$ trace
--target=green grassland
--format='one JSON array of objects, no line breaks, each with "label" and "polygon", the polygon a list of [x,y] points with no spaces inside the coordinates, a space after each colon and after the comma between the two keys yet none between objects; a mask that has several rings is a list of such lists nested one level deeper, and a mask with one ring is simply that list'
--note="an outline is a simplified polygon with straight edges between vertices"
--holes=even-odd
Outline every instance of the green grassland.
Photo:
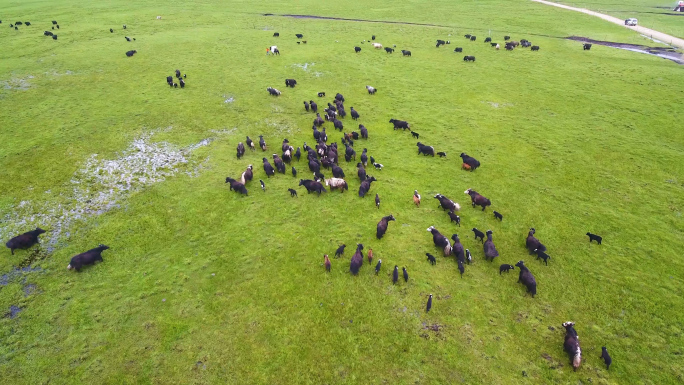
[{"label": "green grassland", "polygon": [[[30,263],[41,270],[16,276],[0,289],[0,315],[14,305],[23,308],[14,318],[0,318],[0,377],[3,383],[381,384],[386,383],[578,384],[675,384],[683,380],[684,191],[683,66],[648,55],[597,46],[583,52],[581,44],[561,38],[573,35],[629,43],[644,43],[643,37],[590,16],[528,2],[461,1],[358,2],[146,2],[2,1],[0,32],[0,234],[5,238],[38,225],[46,229],[41,247],[0,256],[0,275]],[[296,146],[314,142],[310,131],[314,115],[303,110],[302,100],[330,101],[340,91],[370,131],[370,139],[355,141],[358,154],[364,146],[386,168],[368,171],[378,179],[365,199],[358,198],[355,162],[343,162],[350,192],[309,195],[290,174],[265,178],[260,159],[278,151],[284,137]],[[86,172],[89,160],[116,160],[136,152],[129,147],[138,138],[185,155],[166,179],[113,194]],[[425,229],[432,224],[447,236],[457,232],[475,259],[460,279],[454,259],[442,258]],[[562,321],[575,320],[584,356],[583,366],[574,373],[563,349]],[[527,297],[514,272],[499,277],[497,265],[523,259],[537,278],[538,296]],[[378,277],[367,263],[355,278],[347,272],[356,242],[371,248],[384,265]],[[109,245],[102,263],[76,273],[65,269],[71,257],[101,243]],[[389,118],[407,119],[423,142],[449,154],[444,159],[419,156],[409,132],[393,131]],[[547,267],[526,254],[523,238],[532,226],[552,257]],[[494,40],[528,38],[542,50],[496,51],[482,41],[490,32]],[[492,229],[500,257],[489,264],[469,228]],[[246,197],[227,190],[226,176],[237,177],[250,163],[256,169]],[[461,204],[462,227],[456,227],[431,196],[440,192]],[[310,15],[432,24],[437,26],[298,19],[262,13]],[[263,134],[270,148],[235,159],[236,143]],[[494,202],[485,212],[471,208],[464,190],[474,188]],[[164,79],[177,68],[188,75],[186,89],[169,89]],[[482,167],[472,174],[460,170],[461,151],[480,159]],[[107,198],[100,214],[75,215],[100,193]],[[332,260],[332,272],[327,275],[321,262],[343,242],[348,245],[345,257]],[[375,239],[376,222],[390,213],[397,217],[382,240]],[[374,34],[385,46],[397,44],[393,55],[359,44]],[[407,267],[411,280],[393,285],[389,274],[395,265]],[[41,35],[52,19],[60,22],[57,41]],[[609,372],[598,358],[605,344],[615,360]],[[29,20],[34,26],[11,30],[8,20]],[[589,244],[586,231],[604,236],[603,245]],[[423,205],[415,208],[411,198],[414,188],[423,195]],[[265,56],[265,48],[277,43],[281,56]],[[304,160],[293,163],[303,177],[310,175]],[[325,123],[330,140],[339,142],[341,134]],[[424,260],[426,251],[439,256],[436,267]],[[428,293],[435,295],[432,312],[424,312]],[[268,85],[284,92],[278,99],[267,95]],[[285,89],[284,78],[297,78],[297,88]],[[348,133],[358,125],[348,117],[343,122]],[[449,46],[434,48],[435,39],[452,40]],[[303,33],[308,44],[296,44],[295,33]],[[380,211],[373,204],[375,192],[383,199]],[[365,92],[367,83],[379,89],[373,97]],[[476,63],[463,63],[462,55],[475,55]],[[502,223],[493,219],[492,209],[504,214]],[[465,41],[464,33],[477,34],[477,42]],[[65,211],[75,219],[68,223],[58,216]],[[289,198],[289,187],[299,190],[299,198]],[[412,58],[402,57],[398,49],[412,50]],[[130,48],[139,51],[132,59],[123,55]],[[66,223],[58,237],[54,223]],[[47,253],[50,236],[57,241]]]}]

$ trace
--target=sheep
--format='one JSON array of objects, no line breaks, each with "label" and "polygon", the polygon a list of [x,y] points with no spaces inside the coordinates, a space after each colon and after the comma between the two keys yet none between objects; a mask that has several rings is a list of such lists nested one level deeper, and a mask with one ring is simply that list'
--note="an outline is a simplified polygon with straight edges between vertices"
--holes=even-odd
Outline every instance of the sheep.
[{"label": "sheep", "polygon": [[526,286],[528,294],[529,292],[533,298],[536,294],[536,281],[529,269],[525,266],[522,260],[515,264],[520,270],[518,282]]},{"label": "sheep", "polygon": [[281,94],[282,93],[278,90],[274,88],[270,87],[268,87],[267,90],[271,96],[280,96]]},{"label": "sheep", "polygon": [[350,271],[353,275],[357,275],[361,266],[363,265],[363,256],[362,251],[364,246],[361,244],[357,244],[357,248],[355,254],[352,256],[350,264]]},{"label": "sheep", "polygon": [[461,53],[462,51],[462,47],[456,47],[454,50],[454,52],[458,52]]},{"label": "sheep", "polygon": [[367,85],[366,88],[369,94],[374,95],[376,93],[377,89],[369,85]]},{"label": "sheep", "polygon": [[262,151],[266,151],[267,149],[266,143],[264,139],[263,140],[263,135],[259,135],[260,140],[259,141],[260,149],[261,147]]},{"label": "sheep", "polygon": [[476,61],[476,60],[475,56],[470,55],[466,55],[465,57],[464,55],[463,61],[468,62],[472,62]]},{"label": "sheep", "polygon": [[452,248],[448,238],[441,234],[438,230],[433,227],[435,226],[430,226],[427,231],[432,233],[433,237],[433,243],[438,247],[444,251],[444,257],[448,257],[451,253]]},{"label": "sheep", "polygon": [[459,260],[457,261],[458,267],[458,269],[460,273],[461,279],[464,273],[464,266],[463,261]]},{"label": "sheep", "polygon": [[513,270],[516,268],[512,265],[508,264],[501,264],[499,270],[500,270],[500,274],[501,276],[502,272],[509,272],[509,270]]},{"label": "sheep", "polygon": [[375,199],[375,203],[378,210],[379,209],[380,203],[380,199],[378,194],[376,193]]},{"label": "sheep", "polygon": [[267,54],[269,53],[273,55],[279,55],[280,53],[279,49],[275,46],[271,46],[271,47],[267,49]]},{"label": "sheep", "polygon": [[460,216],[456,215],[453,211],[449,211],[448,214],[450,218],[450,222],[456,222],[456,223],[460,228]]},{"label": "sheep", "polygon": [[410,58],[411,54],[411,51],[405,50],[401,50],[403,56],[409,56]]},{"label": "sheep", "polygon": [[285,79],[286,88],[287,87],[295,88],[294,87],[296,86],[297,82],[295,79]]},{"label": "sheep", "polygon": [[376,178],[372,177],[367,177],[361,184],[359,190],[359,194],[358,192],[359,197],[363,198],[368,191],[370,190],[371,184],[374,181],[376,181]]},{"label": "sheep", "polygon": [[475,236],[475,240],[478,240],[476,239],[480,238],[482,243],[484,243],[484,233],[483,233],[476,228],[473,228],[472,230]]},{"label": "sheep", "polygon": [[354,47],[356,53],[360,52],[361,50],[361,48],[357,46]]},{"label": "sheep", "polygon": [[297,191],[291,188],[288,188],[288,190],[291,195],[291,197],[298,197],[297,192]]},{"label": "sheep", "polygon": [[456,258],[457,261],[463,262],[465,261],[464,248],[462,244],[461,245],[460,240],[457,234],[453,234],[452,239],[454,242],[452,246],[452,253]]},{"label": "sheep", "polygon": [[429,294],[429,296],[426,308],[426,312],[427,314],[430,310],[432,306],[432,301],[433,295],[431,294]]},{"label": "sheep", "polygon": [[239,142],[237,148],[237,158],[239,159],[243,156],[245,152],[245,148],[243,143],[241,142]]},{"label": "sheep", "polygon": [[343,179],[339,178],[331,178],[325,180],[325,184],[330,187],[331,191],[335,189],[339,188],[343,194],[344,190],[348,190],[348,186],[347,182]]},{"label": "sheep", "polygon": [[403,273],[403,277],[406,283],[407,281],[408,283],[409,276],[405,267],[402,267]]},{"label": "sheep", "polygon": [[392,278],[393,284],[396,284],[398,280],[399,276],[398,271],[398,267],[396,264],[393,271],[393,274]]},{"label": "sheep", "polygon": [[368,139],[368,131],[366,127],[362,125],[359,125],[359,128],[361,136],[364,139]]},{"label": "sheep", "polygon": [[602,244],[602,237],[591,233],[587,231],[586,235],[589,236],[590,243],[595,240],[599,246],[600,245]]},{"label": "sheep", "polygon": [[265,192],[265,185],[262,179],[259,180],[262,190]]},{"label": "sheep", "polygon": [[470,195],[471,199],[472,206],[473,208],[476,206],[481,206],[483,212],[486,208],[486,207],[491,205],[491,201],[470,188],[463,192],[468,195]]},{"label": "sheep", "polygon": [[232,190],[236,192],[240,193],[244,195],[248,195],[248,192],[244,184],[232,178],[228,177],[226,179],[226,183],[230,184],[229,190]]},{"label": "sheep", "polygon": [[382,218],[377,225],[376,234],[377,239],[382,239],[382,238],[386,232],[388,227],[388,221],[395,221],[395,219],[393,215],[389,215]]},{"label": "sheep", "polygon": [[389,47],[386,47],[383,49],[387,52],[385,53],[390,53],[390,54],[394,52],[394,49]]},{"label": "sheep", "polygon": [[538,249],[534,251],[537,253],[537,258],[535,259],[539,260],[541,258],[545,264],[546,265],[548,266],[547,260],[551,258],[549,255]]},{"label": "sheep", "polygon": [[327,191],[323,186],[321,183],[314,181],[310,180],[306,180],[300,179],[299,187],[300,186],[304,186],[307,190],[308,193],[314,192],[318,192],[319,197],[322,192],[327,192]]},{"label": "sheep", "polygon": [[329,259],[327,254],[324,255],[324,260],[325,268],[327,272],[330,272],[331,267],[331,263]]},{"label": "sheep", "polygon": [[496,219],[499,219],[501,222],[503,218],[502,214],[498,213],[497,211],[493,211],[493,213]]},{"label": "sheep", "polygon": [[354,120],[358,120],[359,116],[360,117],[359,113],[355,110],[354,111],[354,107],[351,107],[351,115]]},{"label": "sheep", "polygon": [[414,190],[413,198],[414,204],[418,207],[420,207],[421,197],[417,190]]},{"label": "sheep", "polygon": [[390,119],[389,122],[393,124],[395,130],[400,128],[406,130],[406,129],[410,129],[410,126],[408,122],[394,119]]},{"label": "sheep", "polygon": [[436,260],[434,256],[432,254],[428,253],[426,253],[427,258],[429,262],[433,265],[437,264],[436,263]]},{"label": "sheep", "polygon": [[269,162],[267,158],[263,157],[265,158],[262,158],[263,162],[263,167],[265,172],[269,178],[275,174],[275,170],[274,169]]},{"label": "sheep", "polygon": [[440,157],[440,158],[448,156],[447,155],[447,153],[445,152],[437,152],[437,155],[441,156]]},{"label": "sheep", "polygon": [[570,321],[569,322],[565,322],[561,325],[566,329],[566,333],[564,339],[564,349],[569,355],[572,366],[575,372],[581,364],[581,351],[578,334],[574,328],[575,323]]},{"label": "sheep", "polygon": [[604,361],[606,365],[606,369],[609,370],[609,368],[612,363],[612,359],[609,354],[606,347],[604,345],[602,348],[602,353],[600,357],[598,358],[602,358]]},{"label": "sheep", "polygon": [[[132,57],[136,52],[137,54],[137,50],[130,50],[132,51],[127,51],[126,54],[127,57]],[[56,41],[57,35],[53,35],[53,39],[55,39]]]},{"label": "sheep", "polygon": [[318,92],[317,95],[319,97],[325,97],[325,92]]},{"label": "sheep", "polygon": [[369,265],[372,264],[373,254],[372,248],[369,248],[369,250],[367,254],[367,258],[368,258]]},{"label": "sheep", "polygon": [[466,260],[469,265],[472,264],[472,256],[468,248],[465,250]]},{"label": "sheep", "polygon": [[382,262],[380,258],[377,263],[375,269],[375,274],[378,275],[379,271],[380,271]]},{"label": "sheep", "polygon": [[101,244],[97,247],[75,256],[71,258],[70,262],[67,267],[67,270],[75,269],[78,273],[84,265],[88,265],[93,264],[97,261],[103,262],[103,259],[101,253],[105,250],[109,249],[109,247]]},{"label": "sheep", "polygon": [[246,181],[252,181],[253,177],[253,165],[249,164],[245,172],[243,173],[243,177],[244,177]]},{"label": "sheep", "polygon": [[494,258],[498,257],[499,255],[498,251],[497,251],[493,242],[492,237],[493,232],[489,229],[486,233],[487,237],[487,241],[484,242],[483,249],[484,249],[485,259],[491,261],[489,262],[493,262]]},{"label": "sheep", "polygon": [[38,236],[46,232],[46,231],[38,227],[35,230],[29,231],[14,237],[7,242],[5,247],[10,248],[12,256],[14,254],[14,249],[27,249],[40,242]]},{"label": "sheep", "polygon": [[434,147],[424,145],[420,142],[417,143],[418,151],[419,156],[421,153],[425,156],[430,155],[434,157],[435,155]]},{"label": "sheep", "polygon": [[346,246],[345,244],[341,244],[343,245],[339,246],[335,253],[335,258],[338,258],[344,254],[344,250],[345,250]]},{"label": "sheep", "polygon": [[439,200],[440,204],[441,205],[437,207],[441,207],[441,208],[452,212],[461,210],[460,209],[460,205],[459,204],[454,202],[445,196],[444,196],[440,194],[435,194],[434,198]]},{"label": "sheep", "polygon": [[378,43],[372,43],[372,46],[377,49],[381,49],[383,48],[382,44]]},{"label": "sheep", "polygon": [[255,151],[255,147],[254,143],[248,135],[246,138],[246,142],[251,151]]},{"label": "sheep", "polygon": [[535,45],[533,46],[531,46],[531,51],[539,51],[540,47]]},{"label": "sheep", "polygon": [[344,102],[345,100],[342,94],[338,93],[337,93],[335,97],[336,102],[337,101]]},{"label": "sheep", "polygon": [[536,250],[540,250],[544,253],[547,249],[546,248],[534,235],[536,231],[534,228],[530,228],[530,230],[526,239],[526,246],[529,251],[530,255],[536,252]]}]

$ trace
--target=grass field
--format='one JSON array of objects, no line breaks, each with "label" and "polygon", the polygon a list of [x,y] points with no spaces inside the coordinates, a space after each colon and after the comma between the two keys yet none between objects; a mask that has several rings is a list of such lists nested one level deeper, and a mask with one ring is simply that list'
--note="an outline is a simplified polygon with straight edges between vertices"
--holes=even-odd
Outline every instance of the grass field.
[{"label": "grass field", "polygon": [[[643,37],[599,19],[521,0],[503,5],[494,1],[378,2],[148,2],[2,1],[0,37],[0,239],[40,226],[48,231],[40,247],[0,257],[0,325],[0,378],[9,383],[373,384],[377,383],[586,384],[675,384],[683,381],[684,185],[683,66],[648,55],[598,46],[583,52],[581,44],[561,38],[573,35],[643,45]],[[314,143],[310,128],[315,115],[304,111],[302,100],[331,101],[337,91],[359,112],[371,138],[354,142],[359,155],[364,147],[384,166],[366,199],[359,198],[355,162],[342,162],[350,192],[309,195],[289,173],[266,179],[260,159],[278,151],[284,137],[296,147]],[[446,236],[457,232],[475,260],[460,279],[454,260],[441,257],[426,229],[432,224]],[[564,350],[562,321],[575,320],[583,351],[583,366],[574,373]],[[499,277],[498,264],[524,260],[537,278],[538,296],[527,297],[514,272]],[[367,263],[356,277],[347,272],[356,242],[371,248],[384,265],[378,277]],[[78,273],[64,269],[72,256],[102,243],[109,245],[103,262]],[[443,159],[416,155],[416,142],[408,132],[393,131],[389,118],[408,120],[423,142],[449,154]],[[532,226],[552,257],[547,267],[527,255],[523,240]],[[542,50],[496,51],[482,41],[490,33],[494,40],[528,38]],[[500,257],[491,265],[468,229],[492,230]],[[237,177],[251,163],[256,172],[247,197],[228,191],[225,176]],[[295,14],[432,24],[443,27],[288,18],[261,14]],[[462,227],[456,227],[431,197],[440,192],[461,204]],[[270,148],[235,159],[236,143],[263,134]],[[494,202],[484,213],[468,205],[465,189],[474,188]],[[169,89],[164,80],[177,68],[188,75],[186,89]],[[461,151],[480,159],[482,167],[472,174],[459,169]],[[359,43],[374,34],[385,46],[398,46],[392,56]],[[382,240],[375,239],[376,222],[390,213],[397,217]],[[326,275],[322,258],[345,242],[346,256],[332,260],[332,272]],[[411,279],[393,286],[390,276],[394,264],[408,269]],[[59,21],[58,41],[41,35],[53,19]],[[614,359],[609,372],[598,358],[605,345]],[[604,236],[603,245],[589,244],[586,231]],[[293,164],[305,178],[310,175],[304,159]],[[9,29],[10,21],[29,20],[33,26]],[[281,56],[265,56],[265,48],[277,43]],[[415,188],[424,196],[419,209],[410,198]],[[330,140],[340,142],[341,134],[325,123]],[[439,256],[436,267],[424,260],[426,251]],[[284,92],[278,99],[267,95],[268,85]],[[284,88],[284,78],[297,78],[297,88]],[[429,293],[435,295],[431,313],[424,313]],[[435,49],[435,39],[450,40],[452,44]],[[374,97],[365,93],[367,83],[379,89]],[[296,44],[295,33],[303,33],[308,44]],[[463,63],[462,55],[475,55],[476,63]],[[502,223],[493,219],[492,209],[504,214]],[[345,132],[359,124],[346,117]],[[375,192],[382,198],[380,211],[373,204]],[[477,42],[465,41],[464,33],[477,34]],[[289,187],[299,190],[299,198],[289,198]],[[412,50],[411,58],[401,57],[400,48]],[[123,54],[132,48],[139,52],[129,59]]]}]

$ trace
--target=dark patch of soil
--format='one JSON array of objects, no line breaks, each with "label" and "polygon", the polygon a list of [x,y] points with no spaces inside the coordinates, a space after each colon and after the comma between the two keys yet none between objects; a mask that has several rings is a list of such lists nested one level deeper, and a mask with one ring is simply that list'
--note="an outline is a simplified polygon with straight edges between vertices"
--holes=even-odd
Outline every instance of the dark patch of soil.
[{"label": "dark patch of soil", "polygon": [[684,64],[684,57],[681,53],[677,52],[672,48],[666,47],[651,47],[642,45],[622,43],[605,41],[595,40],[586,37],[570,36],[565,39],[600,45],[637,52],[648,54],[656,56],[673,61],[679,64]]},{"label": "dark patch of soil", "polygon": [[32,267],[25,267],[21,268],[16,268],[0,276],[0,286],[5,286],[15,279],[21,276],[25,273],[28,273],[38,271],[42,271],[41,267],[30,268]]},{"label": "dark patch of soil", "polygon": [[18,314],[18,313],[22,311],[22,309],[21,308],[17,306],[11,305],[9,310],[10,311],[5,314],[5,317],[7,317],[11,319],[15,318]]}]

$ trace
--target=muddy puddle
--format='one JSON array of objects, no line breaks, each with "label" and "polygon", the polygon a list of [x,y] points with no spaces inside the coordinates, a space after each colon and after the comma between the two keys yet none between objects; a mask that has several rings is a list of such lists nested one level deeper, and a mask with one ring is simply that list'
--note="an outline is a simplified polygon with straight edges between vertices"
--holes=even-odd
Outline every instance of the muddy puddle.
[{"label": "muddy puddle", "polygon": [[642,45],[622,43],[595,40],[583,37],[572,36],[565,39],[599,45],[636,52],[652,55],[656,56],[676,62],[676,63],[684,65],[684,58],[683,54],[676,51],[672,48],[668,47],[651,47]]}]

